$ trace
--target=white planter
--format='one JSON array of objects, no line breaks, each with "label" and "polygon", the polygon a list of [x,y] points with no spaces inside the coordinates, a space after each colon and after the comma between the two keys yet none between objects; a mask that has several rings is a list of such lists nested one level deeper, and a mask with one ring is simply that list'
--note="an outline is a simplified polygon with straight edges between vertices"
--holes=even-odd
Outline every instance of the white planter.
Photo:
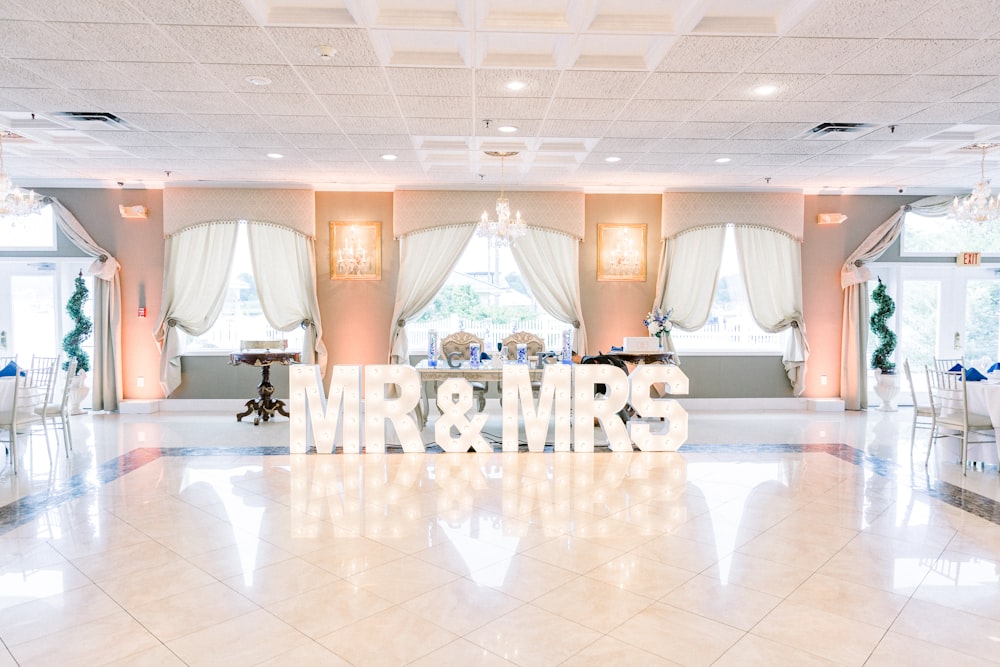
[{"label": "white planter", "polygon": [[71,379],[70,400],[70,405],[69,410],[70,414],[75,415],[84,414],[81,404],[88,394],[90,390],[86,385],[87,374],[81,370]]},{"label": "white planter", "polygon": [[876,384],[875,391],[882,403],[876,408],[881,411],[892,412],[897,410],[896,400],[900,391],[900,382],[898,374],[884,374],[876,368],[875,373]]}]

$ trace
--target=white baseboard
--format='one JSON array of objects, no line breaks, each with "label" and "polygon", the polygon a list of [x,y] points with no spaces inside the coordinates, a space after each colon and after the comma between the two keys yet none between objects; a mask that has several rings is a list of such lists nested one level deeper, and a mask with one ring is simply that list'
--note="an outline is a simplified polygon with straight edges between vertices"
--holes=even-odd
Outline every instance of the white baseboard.
[{"label": "white baseboard", "polygon": [[845,412],[845,400],[838,398],[808,398],[808,411],[819,412]]},{"label": "white baseboard", "polygon": [[678,398],[678,402],[687,410],[728,411],[767,410],[802,411],[807,410],[807,401],[810,399],[791,397],[759,398]]},{"label": "white baseboard", "polygon": [[[242,412],[245,408],[246,400],[236,399],[152,399],[144,400],[130,399],[121,402],[119,406],[120,413],[129,414],[150,414],[162,412],[234,412]],[[287,399],[282,399],[287,406]]]}]

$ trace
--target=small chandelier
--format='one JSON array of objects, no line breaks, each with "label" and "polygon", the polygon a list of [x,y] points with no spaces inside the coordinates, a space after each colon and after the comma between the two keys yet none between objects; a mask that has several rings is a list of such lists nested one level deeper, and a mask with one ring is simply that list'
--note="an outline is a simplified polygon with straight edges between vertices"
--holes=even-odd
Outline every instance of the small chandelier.
[{"label": "small chandelier", "polygon": [[0,130],[0,217],[7,216],[19,217],[36,213],[42,208],[42,200],[35,192],[14,186],[10,178],[4,169],[3,160],[3,139],[20,138],[12,132]]},{"label": "small chandelier", "polygon": [[976,143],[962,148],[970,150],[978,149],[982,151],[981,164],[981,177],[980,181],[969,195],[963,198],[955,197],[952,203],[951,210],[952,217],[958,222],[964,224],[975,223],[979,224],[996,223],[1000,217],[1000,199],[991,196],[991,189],[988,181],[985,177],[985,161],[986,151],[1000,145],[995,143]]},{"label": "small chandelier", "polygon": [[477,227],[477,235],[489,239],[491,247],[509,247],[514,245],[517,239],[526,235],[527,225],[521,216],[520,211],[516,212],[515,217],[511,218],[509,202],[504,193],[503,160],[507,157],[516,156],[518,152],[485,151],[486,156],[501,157],[501,188],[500,195],[496,202],[497,220],[491,221],[485,210]]}]

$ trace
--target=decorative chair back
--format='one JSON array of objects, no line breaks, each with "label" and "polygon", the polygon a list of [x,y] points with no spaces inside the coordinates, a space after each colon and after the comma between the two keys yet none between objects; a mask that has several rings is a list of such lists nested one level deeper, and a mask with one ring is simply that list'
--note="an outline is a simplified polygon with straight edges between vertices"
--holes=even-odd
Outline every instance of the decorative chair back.
[{"label": "decorative chair back", "polygon": [[451,363],[452,359],[459,361],[464,361],[469,359],[469,346],[473,343],[477,343],[481,352],[483,351],[483,343],[482,339],[468,332],[460,331],[451,334],[442,339],[440,344],[442,356]]},{"label": "decorative chair back", "polygon": [[956,365],[960,365],[964,366],[964,357],[960,357],[958,358],[935,358],[935,369],[938,371],[948,371]]},{"label": "decorative chair back", "polygon": [[59,356],[51,357],[43,357],[33,356],[32,361],[25,380],[25,386],[34,389],[39,389],[44,391],[42,406],[51,401],[53,391],[59,363]]},{"label": "decorative chair back", "polygon": [[524,331],[518,331],[504,338],[502,342],[503,347],[507,352],[507,356],[512,359],[516,358],[518,344],[526,344],[528,356],[536,356],[545,351],[545,344],[544,340],[534,334]]}]

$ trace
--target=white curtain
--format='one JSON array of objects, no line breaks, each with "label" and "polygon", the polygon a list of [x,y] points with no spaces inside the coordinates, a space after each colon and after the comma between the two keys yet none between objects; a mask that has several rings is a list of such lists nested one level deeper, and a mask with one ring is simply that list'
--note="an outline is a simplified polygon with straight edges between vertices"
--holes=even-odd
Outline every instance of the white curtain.
[{"label": "white curtain", "polygon": [[736,224],[734,231],[737,253],[751,311],[756,322],[763,330],[773,333],[792,328],[782,359],[786,373],[793,387],[795,396],[800,396],[805,390],[805,364],[809,353],[802,312],[801,242],[784,233],[768,228]]},{"label": "white curtain", "polygon": [[511,248],[513,256],[530,291],[541,307],[551,316],[561,321],[571,324],[574,330],[573,349],[582,355],[587,354],[586,328],[583,322],[579,278],[579,240],[563,233],[533,227],[529,227],[525,236]]},{"label": "white curtain", "polygon": [[96,277],[94,289],[94,355],[91,367],[92,393],[92,409],[110,411],[117,410],[122,399],[121,320],[121,300],[120,265],[110,253],[98,245],[71,212],[56,199],[47,196],[44,201],[50,205],[60,230],[79,248],[96,258],[87,271]]},{"label": "white curtain", "polygon": [[407,234],[400,238],[400,265],[397,281],[396,296],[390,333],[390,363],[409,363],[409,354],[405,326],[407,321],[422,311],[442,287],[475,231],[475,223],[469,223],[435,228]]},{"label": "white curtain", "polygon": [[[704,326],[708,319],[716,289],[721,265],[726,225],[714,225],[690,229],[664,241],[661,251],[654,302],[663,312],[672,309],[670,319],[671,323],[681,329],[691,331],[699,329]],[[677,355],[671,337],[667,336],[665,342],[670,351]]]},{"label": "white curtain", "polygon": [[922,199],[902,207],[870,234],[848,258],[842,268],[841,281],[844,292],[840,390],[846,409],[861,410],[867,408],[867,366],[865,358],[867,348],[868,318],[868,282],[872,275],[866,264],[873,262],[900,236],[906,212],[911,211],[925,217],[946,217],[950,211],[951,199],[947,197],[935,196]]},{"label": "white curtain", "polygon": [[209,329],[218,317],[224,304],[225,294],[235,248],[238,225],[237,221],[219,221],[189,227],[167,238],[165,245],[164,276],[161,314],[154,331],[154,337],[160,350],[160,382],[165,394],[169,396],[181,383],[180,355],[182,351],[177,329],[181,329],[191,335],[200,335]]},{"label": "white curtain", "polygon": [[306,328],[302,359],[304,363],[317,364],[324,373],[327,361],[327,351],[322,339],[322,330],[318,300],[316,292],[317,278],[314,240],[290,228],[267,223],[247,222],[247,233],[252,267],[263,314],[273,328],[280,331],[289,331],[301,326]]}]

